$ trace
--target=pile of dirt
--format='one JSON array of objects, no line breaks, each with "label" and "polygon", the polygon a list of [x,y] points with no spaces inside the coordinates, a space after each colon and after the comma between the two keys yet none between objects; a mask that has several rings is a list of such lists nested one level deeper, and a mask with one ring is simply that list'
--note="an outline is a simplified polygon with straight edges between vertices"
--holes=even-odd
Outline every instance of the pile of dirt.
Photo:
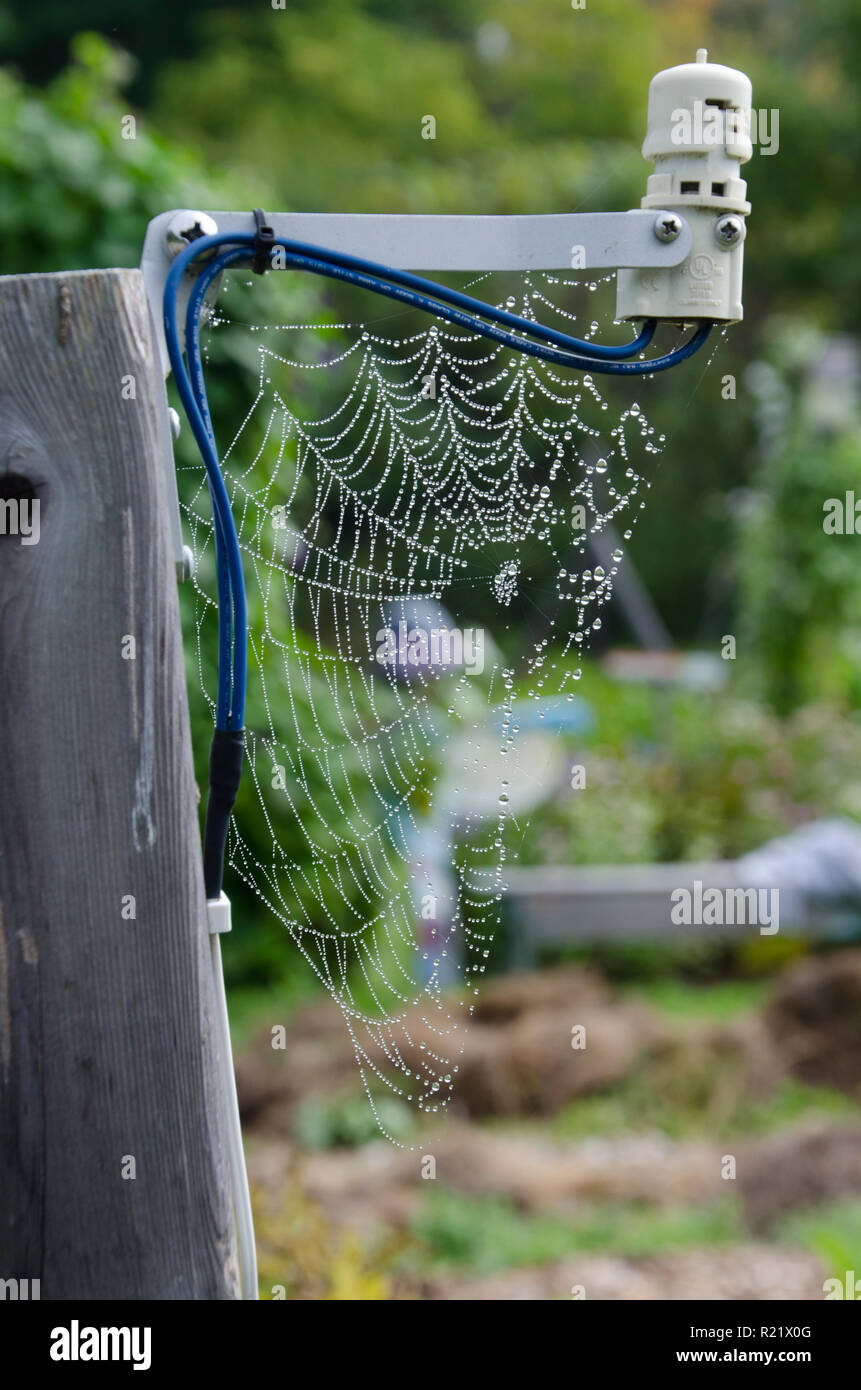
[{"label": "pile of dirt", "polygon": [[440,1280],[429,1282],[420,1295],[425,1298],[448,1301],[543,1301],[575,1298],[574,1290],[588,1302],[596,1300],[652,1301],[663,1300],[821,1300],[826,1270],[817,1256],[799,1250],[771,1245],[746,1244],[718,1249],[687,1251],[636,1261],[613,1257],[591,1255],[534,1268],[510,1270],[478,1280]]},{"label": "pile of dirt", "polygon": [[[657,1017],[647,1008],[613,998],[598,977],[590,972],[572,970],[545,975],[514,977],[491,985],[471,1022],[459,1066],[454,1102],[455,1112],[477,1118],[496,1115],[517,1116],[553,1115],[571,1099],[618,1084],[665,1036]],[[421,1057],[404,1052],[409,1065],[420,1067]]]},{"label": "pile of dirt", "polygon": [[492,978],[485,983],[475,1005],[473,1020],[477,1026],[505,1026],[532,1012],[544,1013],[577,1007],[585,1003],[608,1002],[611,995],[605,979],[599,971],[586,965],[550,970],[511,974]]},{"label": "pile of dirt", "polygon": [[[350,1091],[358,1085],[358,1073],[352,1047],[339,1010],[327,1000],[302,1009],[286,1026],[274,1021],[272,1028],[262,1028],[235,1059],[237,1090],[243,1127],[286,1135],[292,1133],[292,1121],[296,1108],[313,1095],[331,1096]],[[287,1031],[281,1046],[281,1027]]]},{"label": "pile of dirt", "polygon": [[[553,1213],[576,1224],[578,1214],[619,1203],[674,1211],[708,1206],[736,1192],[752,1239],[738,1244],[633,1259],[595,1253],[485,1277],[398,1275],[393,1297],[447,1300],[571,1300],[573,1287],[583,1285],[587,1299],[820,1299],[827,1272],[816,1254],[767,1242],[781,1216],[794,1210],[861,1195],[861,1123],[819,1120],[737,1147],[737,1182],[726,1182],[720,1172],[726,1144],[707,1137],[673,1140],[655,1129],[664,1114],[689,1116],[703,1134],[741,1133],[753,1102],[771,1095],[788,1076],[861,1096],[861,950],[849,949],[806,961],[786,974],[767,1007],[729,1020],[666,1019],[609,986],[597,971],[582,967],[494,978],[482,990],[459,1063],[454,1105],[427,1148],[414,1151],[376,1140],[357,1147],[307,1152],[293,1141],[295,1110],[311,1096],[328,1101],[360,1092],[360,1080],[347,1031],[337,1007],[324,998],[293,1016],[286,1029],[286,1048],[272,1047],[272,1031],[263,1029],[236,1065],[243,1119],[251,1134],[249,1173],[259,1200],[279,1210],[289,1189],[300,1213],[317,1213],[336,1245],[345,1231],[377,1241],[381,1230],[402,1241],[436,1185],[470,1200],[504,1198],[525,1213]],[[562,1141],[540,1123],[577,1098],[621,1085],[630,1108],[630,1131]],[[512,1117],[513,1125],[471,1126],[475,1117]],[[406,1052],[404,1060],[418,1071],[422,1057]]]},{"label": "pile of dirt", "polygon": [[511,1134],[453,1124],[433,1142],[431,1153],[397,1148],[380,1139],[356,1149],[337,1149],[287,1160],[283,1143],[277,1139],[255,1143],[248,1158],[251,1182],[263,1192],[277,1193],[288,1168],[308,1197],[338,1226],[374,1229],[381,1223],[402,1227],[427,1198],[431,1183],[423,1176],[429,1156],[433,1159],[435,1180],[448,1190],[483,1197],[509,1198],[523,1212],[562,1210],[575,1212],[597,1202],[643,1203],[669,1209],[691,1204],[707,1204],[725,1195],[727,1185],[721,1178],[721,1147],[704,1141],[675,1142],[657,1133],[557,1142],[537,1134]]},{"label": "pile of dirt", "polygon": [[[551,1115],[570,1099],[619,1082],[641,1058],[663,1041],[665,1034],[655,1015],[644,1007],[616,999],[598,974],[583,967],[499,978],[486,984],[469,1027],[464,1053],[460,1056],[454,1108],[460,1115]],[[299,1011],[286,1029],[286,1048],[273,1048],[271,1030],[262,1030],[237,1059],[237,1082],[243,1123],[254,1128],[289,1132],[293,1108],[310,1095],[338,1095],[360,1086],[351,1044],[339,1011],[327,1000]],[[406,1045],[400,1049],[407,1065],[420,1072],[423,1058]],[[571,1047],[574,1028],[585,1029],[585,1047]],[[385,1070],[386,1056],[369,1050],[369,1061]]]},{"label": "pile of dirt", "polygon": [[[740,1096],[766,1096],[787,1076],[861,1095],[861,948],[812,959],[791,970],[760,1014],[716,1023],[698,1021],[673,1028],[650,1009],[617,994],[595,970],[581,967],[501,977],[487,982],[479,998],[460,1058],[452,1111],[459,1117],[552,1116],[570,1100],[617,1085],[648,1060],[664,1092],[694,1106],[707,1091],[710,1114],[717,1120],[731,1116]],[[339,1010],[326,998],[298,1012],[286,1028],[286,1048],[272,1047],[272,1032],[263,1029],[237,1060],[237,1077],[243,1123],[258,1130],[291,1133],[294,1108],[310,1096],[338,1097],[359,1091],[360,1082],[351,1044]],[[420,1073],[424,1057],[407,1046],[402,1049],[405,1064]],[[369,1052],[369,1062],[385,1071],[387,1057]]]},{"label": "pile of dirt", "polygon": [[861,1125],[832,1125],[818,1124],[772,1135],[740,1153],[737,1167],[738,1183],[750,1228],[759,1233],[768,1231],[779,1217],[792,1210],[861,1195]]},{"label": "pile of dirt", "polygon": [[787,974],[764,1013],[764,1020],[787,1073],[810,1084],[833,1087],[861,1097],[861,949],[853,948],[806,960]]}]

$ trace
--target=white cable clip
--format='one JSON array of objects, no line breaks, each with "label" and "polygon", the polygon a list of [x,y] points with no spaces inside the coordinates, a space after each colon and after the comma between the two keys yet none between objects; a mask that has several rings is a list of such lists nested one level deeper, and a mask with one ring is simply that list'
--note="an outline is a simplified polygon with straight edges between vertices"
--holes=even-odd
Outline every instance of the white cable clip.
[{"label": "white cable clip", "polygon": [[210,935],[223,934],[231,931],[231,906],[230,901],[226,894],[222,891],[217,899],[208,899],[206,903]]}]

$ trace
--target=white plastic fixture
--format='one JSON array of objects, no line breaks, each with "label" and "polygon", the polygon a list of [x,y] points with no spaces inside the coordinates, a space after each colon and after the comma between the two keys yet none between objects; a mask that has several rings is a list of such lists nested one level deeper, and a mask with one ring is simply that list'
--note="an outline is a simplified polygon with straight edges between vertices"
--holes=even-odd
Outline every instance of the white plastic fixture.
[{"label": "white plastic fixture", "polygon": [[620,269],[617,278],[617,319],[638,320],[649,317],[680,322],[703,320],[731,323],[743,319],[741,292],[745,219],[750,209],[739,167],[751,157],[751,82],[742,71],[709,62],[706,49],[699,49],[694,62],[660,71],[650,83],[647,134],[641,151],[655,166],[640,207],[668,212],[682,219],[691,227],[692,243],[689,252],[679,266]]}]

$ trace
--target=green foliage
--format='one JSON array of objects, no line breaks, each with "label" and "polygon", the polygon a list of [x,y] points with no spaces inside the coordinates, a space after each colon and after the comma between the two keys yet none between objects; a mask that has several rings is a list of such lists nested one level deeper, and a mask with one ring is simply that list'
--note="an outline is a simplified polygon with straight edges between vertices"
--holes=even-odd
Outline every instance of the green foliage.
[{"label": "green foliage", "polygon": [[255,1229],[257,1236],[258,1278],[261,1300],[275,1296],[292,1300],[298,1298],[331,1301],[375,1301],[390,1298],[390,1279],[378,1269],[379,1261],[370,1259],[356,1236],[332,1225],[321,1207],[309,1199],[295,1180],[290,1180],[280,1191],[276,1202],[252,1190]]},{"label": "green foliage", "polygon": [[636,687],[614,688],[596,666],[586,665],[580,691],[599,711],[600,741],[585,754],[582,748],[571,757],[587,767],[587,788],[564,791],[534,818],[522,841],[523,863],[569,863],[702,860],[736,857],[805,820],[831,815],[861,818],[861,806],[854,769],[861,758],[861,719],[846,706],[824,702],[804,707],[782,719],[766,705],[730,694],[652,693]]},{"label": "green foliage", "polygon": [[0,229],[4,273],[43,271],[138,264],[147,220],[169,206],[212,202],[216,187],[204,165],[184,146],[150,132],[139,120],[135,139],[123,139],[123,117],[131,114],[119,95],[130,72],[129,59],[96,34],[82,34],[74,41],[72,65],[41,94],[30,90],[8,71],[0,70]]},{"label": "green foliage", "polygon": [[861,1271],[861,1199],[848,1198],[841,1201],[821,1205],[811,1209],[792,1212],[780,1222],[776,1232],[781,1240],[808,1248],[820,1255],[827,1264],[829,1275],[844,1281],[847,1271]]},{"label": "green foliage", "polygon": [[841,1093],[788,1080],[767,1098],[753,1097],[734,1072],[734,1060],[728,1055],[717,1069],[712,1054],[702,1069],[693,1064],[681,1065],[681,1058],[674,1052],[671,1067],[648,1066],[605,1093],[581,1098],[563,1108],[553,1120],[553,1132],[560,1138],[571,1139],[657,1130],[673,1139],[719,1137],[728,1141],[771,1133],[800,1120],[847,1119],[857,1115],[857,1104]]},{"label": "green foliage", "polygon": [[767,450],[759,462],[738,520],[737,561],[740,583],[740,639],[748,683],[778,709],[786,712],[815,697],[850,698],[855,704],[861,700],[861,592],[857,535],[824,533],[824,502],[855,493],[861,468],[861,430],[833,435],[812,432],[790,403],[798,399],[803,383],[797,370],[787,374],[786,435],[778,450]]},{"label": "green foliage", "polygon": [[[154,71],[163,60],[165,51],[187,54],[195,51],[200,31],[202,12],[213,10],[213,0],[186,0],[179,6],[172,0],[123,0],[121,7],[113,0],[57,0],[53,3],[28,5],[9,0],[0,0],[0,38],[6,58],[14,62],[30,81],[44,82],[66,66],[75,37],[82,31],[96,30],[109,33],[113,41],[134,57],[133,77],[135,94],[139,98],[148,91]],[[234,11],[243,7],[251,14],[259,7],[258,0],[223,0]]]},{"label": "green foliage", "polygon": [[[660,67],[658,32],[641,0],[617,0],[585,25],[553,0],[535,0],[527,7],[515,1],[464,0],[460,6],[406,8],[347,0],[322,0],[260,15],[253,24],[241,13],[216,12],[206,26],[203,53],[191,62],[169,64],[160,75],[156,108],[160,124],[177,135],[190,125],[230,168],[273,170],[282,204],[310,209],[495,211],[556,210],[591,192],[605,198],[642,178],[636,150],[644,98],[644,52]],[[626,45],[615,46],[613,63],[606,62],[608,42],[623,27]],[[422,139],[422,119],[431,114],[436,122],[436,139]],[[494,58],[493,37],[503,48]]]},{"label": "green foliage", "polygon": [[380,1097],[375,1100],[375,1107],[379,1117],[379,1124],[363,1093],[337,1097],[310,1097],[299,1108],[293,1131],[298,1142],[308,1149],[324,1150],[337,1147],[356,1147],[379,1138],[380,1124],[398,1141],[403,1143],[410,1138],[414,1123],[414,1115],[408,1106],[393,1097]]},{"label": "green foliage", "polygon": [[411,1229],[419,1244],[424,1268],[438,1271],[455,1266],[468,1266],[472,1273],[487,1274],[506,1268],[527,1266],[594,1252],[633,1258],[728,1243],[739,1238],[740,1225],[735,1203],[729,1199],[708,1206],[659,1210],[634,1204],[598,1204],[563,1218],[556,1212],[532,1215],[520,1213],[511,1201],[450,1192],[442,1188],[427,1198]]}]

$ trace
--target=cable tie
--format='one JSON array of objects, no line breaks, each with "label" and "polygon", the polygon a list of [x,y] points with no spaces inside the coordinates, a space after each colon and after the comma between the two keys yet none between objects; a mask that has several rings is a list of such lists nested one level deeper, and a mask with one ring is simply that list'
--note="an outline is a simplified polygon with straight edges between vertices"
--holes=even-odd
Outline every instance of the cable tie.
[{"label": "cable tie", "polygon": [[254,256],[252,268],[255,274],[263,275],[270,267],[270,257],[275,245],[275,235],[273,227],[268,224],[265,212],[262,208],[253,209],[253,214],[255,222],[255,234],[253,246]]}]

